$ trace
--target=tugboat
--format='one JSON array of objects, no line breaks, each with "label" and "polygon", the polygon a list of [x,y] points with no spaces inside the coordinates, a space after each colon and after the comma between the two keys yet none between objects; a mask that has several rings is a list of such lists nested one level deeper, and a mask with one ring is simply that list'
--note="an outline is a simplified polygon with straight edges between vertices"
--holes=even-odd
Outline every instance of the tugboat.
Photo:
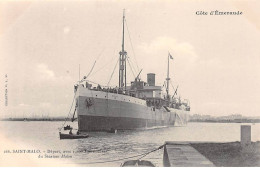
[{"label": "tugboat", "polygon": [[87,138],[90,136],[86,134],[87,135],[83,134],[66,134],[59,132],[60,138],[60,140],[65,139],[76,139]]},{"label": "tugboat", "polygon": [[[63,124],[63,129],[66,130],[70,130],[69,133],[70,134],[63,133],[60,131],[59,134],[60,140],[65,139],[76,139],[87,138],[90,136],[87,134],[80,134],[79,129],[76,134],[73,134],[72,131],[73,127],[69,126],[71,125],[64,126],[66,122],[67,118],[66,118],[64,123]],[[71,121],[72,122],[77,119],[75,117],[76,110],[76,106],[73,114],[73,118],[72,116]],[[62,128],[59,129],[61,130]],[[73,106],[73,103],[72,104]]]}]

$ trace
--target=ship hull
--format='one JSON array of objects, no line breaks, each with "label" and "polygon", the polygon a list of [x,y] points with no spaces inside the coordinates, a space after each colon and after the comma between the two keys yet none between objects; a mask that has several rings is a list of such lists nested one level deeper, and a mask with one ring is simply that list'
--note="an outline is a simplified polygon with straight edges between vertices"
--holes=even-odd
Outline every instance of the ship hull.
[{"label": "ship hull", "polygon": [[163,108],[159,109],[155,109],[146,105],[146,101],[141,99],[125,95],[100,91],[95,91],[81,87],[78,89],[77,100],[78,106],[77,110],[78,120],[78,126],[80,131],[110,131],[111,129],[124,130],[155,127],[156,126],[183,126],[187,124],[188,118],[188,113],[187,111],[168,108],[168,111]]},{"label": "ship hull", "polygon": [[80,124],[79,129],[85,131],[110,131],[111,129],[122,130],[128,130],[142,128],[148,127],[159,126],[159,125],[163,126],[163,124],[161,123],[155,123],[151,121],[144,119],[137,118],[123,117],[118,117],[98,116],[93,116],[81,115],[79,118],[80,122],[78,123]]}]

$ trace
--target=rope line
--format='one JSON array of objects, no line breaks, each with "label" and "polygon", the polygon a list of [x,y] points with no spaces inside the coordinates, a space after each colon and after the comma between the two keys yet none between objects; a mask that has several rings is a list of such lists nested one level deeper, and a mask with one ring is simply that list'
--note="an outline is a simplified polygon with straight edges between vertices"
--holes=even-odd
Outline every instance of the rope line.
[{"label": "rope line", "polygon": [[139,68],[138,64],[136,60],[135,53],[132,43],[130,34],[127,23],[126,19],[125,19],[127,30],[130,42],[132,50],[133,50],[134,58],[137,66],[138,72],[140,71]]},{"label": "rope line", "polygon": [[[133,67],[134,74],[137,75],[139,72],[136,71],[135,67]],[[132,62],[130,57],[128,57],[130,64],[134,66],[133,62]]]},{"label": "rope line", "polygon": [[[110,34],[110,36],[107,40],[109,41],[106,41],[111,43],[111,44],[115,43],[113,42],[118,39],[118,38],[121,34],[120,29],[116,29],[113,33]],[[98,72],[102,70],[108,65],[109,65],[109,63],[115,59],[113,57],[113,59],[108,62],[108,63],[101,67],[96,71],[92,74],[88,76],[91,77],[97,73]],[[96,61],[98,61],[101,56],[105,50],[106,50],[108,46],[105,46],[101,51],[97,57]],[[113,41],[112,38],[112,37],[115,37]]]},{"label": "rope line", "polygon": [[59,130],[61,131],[61,130],[64,126],[67,121],[67,119],[69,116],[73,105],[75,100],[75,98],[77,91],[76,91],[73,98],[72,104],[70,108],[70,110],[65,120],[65,121],[62,126]]},{"label": "rope line", "polygon": [[127,60],[130,67],[132,73],[135,79],[135,74],[134,73],[131,65],[127,56]]},{"label": "rope line", "polygon": [[173,89],[174,92],[175,90],[175,89],[171,80],[170,79],[170,83]]},{"label": "rope line", "polygon": [[116,64],[113,70],[112,75],[111,75],[108,83],[107,85],[108,87],[112,78],[117,65],[119,61],[119,59],[118,59]]},{"label": "rope line", "polygon": [[130,158],[141,157],[137,160],[139,160],[149,154],[158,150],[162,149],[165,145],[166,144],[162,145],[159,147],[151,151],[141,154],[140,154],[133,156],[122,158],[113,160],[103,161],[96,162],[84,163],[85,164],[97,164],[102,163],[115,162],[125,160]]},{"label": "rope line", "polygon": [[[120,30],[121,29],[117,29],[110,35],[111,36],[107,39],[109,43],[112,38],[113,37],[114,37],[116,36],[114,35],[119,36]],[[97,59],[98,60],[107,47],[106,45],[98,56]]]},{"label": "rope line", "polygon": [[96,59],[90,71],[86,77],[86,79],[87,79],[93,70],[96,63]]},{"label": "rope line", "polygon": [[109,64],[113,62],[116,57],[116,55],[113,59],[112,57],[112,60],[108,61],[108,62],[98,69],[96,70],[98,71],[96,71],[88,77],[92,77],[94,75],[108,66],[109,66]]}]

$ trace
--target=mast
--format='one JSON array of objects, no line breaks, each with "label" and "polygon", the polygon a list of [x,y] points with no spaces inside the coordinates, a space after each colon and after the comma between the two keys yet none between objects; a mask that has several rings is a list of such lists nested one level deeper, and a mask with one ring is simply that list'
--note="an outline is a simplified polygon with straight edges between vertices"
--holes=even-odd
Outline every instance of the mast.
[{"label": "mast", "polygon": [[125,92],[126,90],[126,57],[127,53],[124,48],[124,30],[125,14],[125,10],[123,10],[123,29],[122,44],[122,49],[119,53],[120,55],[119,62],[120,60],[119,65],[119,88],[123,89],[124,86],[125,88]]},{"label": "mast", "polygon": [[167,101],[169,98],[169,80],[170,82],[169,73],[169,59],[170,55],[168,53],[168,63],[167,76],[166,81],[167,79],[167,85],[166,89],[167,95]]},{"label": "mast", "polygon": [[80,83],[80,63],[79,66],[79,78],[78,82]]},{"label": "mast", "polygon": [[[125,15],[125,8],[123,11],[123,38],[122,47],[122,51],[124,51],[124,29]],[[126,93],[126,54],[124,54],[124,59],[125,63],[124,61],[125,67],[125,84],[124,82],[125,90]]]}]

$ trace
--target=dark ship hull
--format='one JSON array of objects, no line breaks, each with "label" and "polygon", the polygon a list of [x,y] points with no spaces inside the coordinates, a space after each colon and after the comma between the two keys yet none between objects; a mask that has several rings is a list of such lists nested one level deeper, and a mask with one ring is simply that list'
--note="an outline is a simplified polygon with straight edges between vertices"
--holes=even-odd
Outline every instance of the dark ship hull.
[{"label": "dark ship hull", "polygon": [[187,124],[188,120],[188,111],[184,110],[175,109],[167,107],[168,108],[161,107],[160,109],[156,109],[153,107],[148,107],[145,100],[121,94],[104,92],[105,91],[100,91],[90,90],[81,86],[78,89],[77,97],[78,105],[77,113],[78,117],[78,126],[80,131],[109,131],[112,129],[121,130],[125,130],[143,128],[147,128],[159,126],[183,126]]}]

